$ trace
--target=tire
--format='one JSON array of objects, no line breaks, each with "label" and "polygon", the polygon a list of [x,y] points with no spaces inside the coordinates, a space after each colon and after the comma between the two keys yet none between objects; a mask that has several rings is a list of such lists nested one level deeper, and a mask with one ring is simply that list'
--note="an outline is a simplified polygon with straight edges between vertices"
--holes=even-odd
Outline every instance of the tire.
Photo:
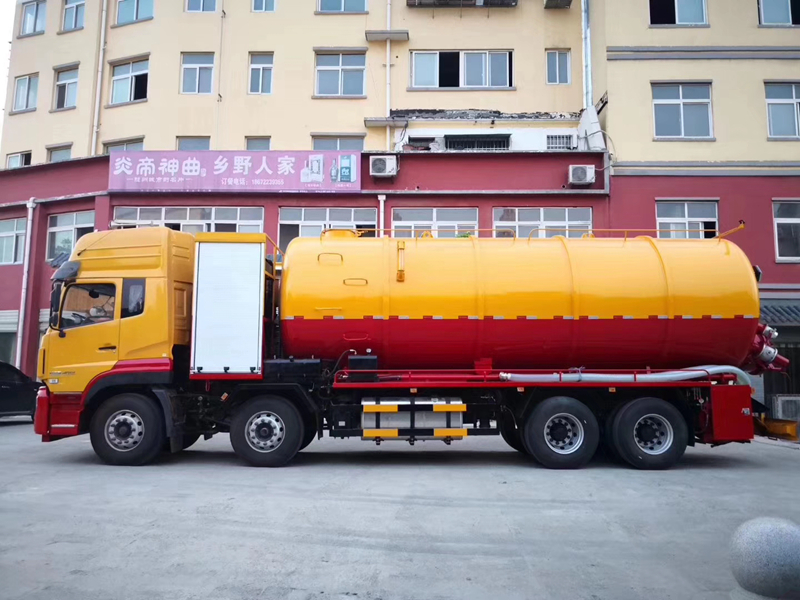
[{"label": "tire", "polygon": [[609,457],[617,461],[621,461],[622,460],[615,446],[613,435],[613,426],[614,422],[621,410],[626,405],[620,404],[613,409],[604,422],[602,442],[603,447],[606,451]]},{"label": "tire", "polygon": [[[250,399],[236,411],[230,424],[230,442],[237,455],[253,466],[262,467],[280,467],[285,465],[297,454],[305,437],[305,428],[301,415],[292,403],[283,398],[275,396],[264,396]],[[256,425],[261,425],[260,429],[256,430]]]},{"label": "tire", "polygon": [[552,397],[540,403],[528,417],[523,432],[525,446],[534,458],[544,466],[553,469],[576,469],[584,466],[592,459],[599,444],[600,432],[596,417],[586,405],[576,399],[568,397]]},{"label": "tire", "polygon": [[528,455],[528,453],[524,447],[522,442],[521,433],[516,427],[515,421],[512,415],[505,411],[503,411],[498,421],[501,436],[506,443],[513,449],[521,453]]},{"label": "tire", "polygon": [[645,470],[657,470],[670,468],[678,462],[685,452],[688,442],[688,428],[684,418],[676,407],[662,399],[654,398],[640,398],[625,405],[618,414],[613,425],[613,442],[618,455],[635,468]]},{"label": "tire", "polygon": [[304,436],[300,446],[299,451],[303,450],[311,444],[317,436],[317,431],[315,426],[311,422],[306,422],[304,425],[305,429]]},{"label": "tire", "polygon": [[145,396],[137,394],[121,394],[105,401],[94,414],[90,427],[90,437],[92,445],[97,455],[108,464],[124,466],[137,466],[147,464],[156,458],[160,453],[166,438],[163,417],[155,403]]}]

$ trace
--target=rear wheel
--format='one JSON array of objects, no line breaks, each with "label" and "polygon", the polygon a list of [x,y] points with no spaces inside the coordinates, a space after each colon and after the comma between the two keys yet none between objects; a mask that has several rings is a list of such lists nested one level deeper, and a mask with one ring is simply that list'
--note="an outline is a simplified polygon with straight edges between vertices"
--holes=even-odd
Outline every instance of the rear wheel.
[{"label": "rear wheel", "polygon": [[529,416],[522,432],[526,447],[535,459],[547,468],[560,469],[573,469],[582,467],[590,461],[598,447],[600,434],[598,423],[592,411],[582,402],[570,397],[552,397],[540,403]]},{"label": "rear wheel", "polygon": [[512,448],[524,454],[528,454],[523,445],[520,430],[517,429],[515,421],[512,415],[505,411],[503,411],[498,420],[499,427],[501,435],[505,442]]},{"label": "rear wheel", "polygon": [[249,400],[235,412],[230,427],[230,440],[235,453],[253,466],[266,467],[281,467],[288,463],[297,453],[305,436],[305,429],[300,414],[291,402],[283,398],[275,396],[264,396]]},{"label": "rear wheel", "polygon": [[305,430],[304,437],[300,446],[299,450],[303,450],[311,444],[317,436],[317,432],[316,428],[313,423],[307,421],[305,424]]},{"label": "rear wheel", "polygon": [[101,405],[93,416],[90,428],[90,437],[92,445],[97,455],[107,464],[134,466],[147,464],[157,457],[164,443],[165,433],[163,418],[154,402],[145,396],[137,394],[123,394],[111,398]]},{"label": "rear wheel", "polygon": [[614,447],[619,456],[636,468],[646,470],[667,469],[677,463],[685,452],[688,442],[688,428],[685,420],[677,408],[662,399],[654,398],[640,398],[629,403],[622,408],[614,421],[612,429]]},{"label": "rear wheel", "polygon": [[602,442],[604,450],[605,449],[609,456],[618,461],[621,459],[614,443],[613,434],[613,425],[621,409],[624,405],[621,404],[614,408],[606,418],[604,424]]}]

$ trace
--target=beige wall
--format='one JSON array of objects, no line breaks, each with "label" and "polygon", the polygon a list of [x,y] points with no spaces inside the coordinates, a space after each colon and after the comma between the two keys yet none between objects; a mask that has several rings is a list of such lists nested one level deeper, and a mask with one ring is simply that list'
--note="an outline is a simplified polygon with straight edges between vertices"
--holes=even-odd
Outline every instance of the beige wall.
[{"label": "beige wall", "polygon": [[[145,136],[145,149],[175,149],[177,136],[210,136],[213,149],[244,149],[246,136],[271,136],[274,149],[310,149],[312,133],[367,133],[365,149],[385,149],[385,129],[365,129],[364,118],[386,116],[385,42],[366,42],[365,31],[386,29],[386,0],[369,0],[369,15],[315,15],[316,0],[277,0],[275,13],[251,13],[251,0],[225,0],[226,19],[221,17],[221,0],[216,13],[185,13],[183,0],[156,0],[154,20],[108,29],[98,152],[104,141]],[[436,9],[410,8],[401,0],[393,0],[393,29],[409,29],[410,41],[392,43],[392,108],[491,109],[509,112],[567,112],[580,110],[582,97],[580,12],[578,4],[569,10],[544,10],[543,3],[524,0],[514,9]],[[20,150],[34,150],[33,163],[45,161],[45,145],[72,141],[74,157],[88,155],[90,138],[101,0],[88,0],[85,30],[56,36],[62,16],[60,0],[49,0],[46,34],[13,42],[8,108],[13,100],[13,76],[40,71],[39,109],[35,113],[8,117],[3,131],[2,155]],[[514,91],[408,92],[410,50],[514,50]],[[315,76],[315,47],[367,48],[366,99],[313,99]],[[111,61],[149,54],[150,66],[147,102],[109,108]],[[211,95],[180,95],[181,52],[213,52],[215,56],[215,93]],[[48,114],[53,87],[52,66],[81,60],[78,109],[59,114]],[[249,52],[274,52],[273,94],[265,96],[248,94]],[[572,56],[572,83],[563,87],[545,84],[545,49],[570,48]],[[109,0],[109,26],[116,22],[116,0]]]}]

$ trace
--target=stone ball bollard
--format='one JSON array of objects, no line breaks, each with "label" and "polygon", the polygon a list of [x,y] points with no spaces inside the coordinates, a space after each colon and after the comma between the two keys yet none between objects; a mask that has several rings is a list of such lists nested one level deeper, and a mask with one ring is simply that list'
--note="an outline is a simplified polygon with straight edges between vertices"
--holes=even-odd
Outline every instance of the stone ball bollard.
[{"label": "stone ball bollard", "polygon": [[769,517],[761,517],[745,522],[735,532],[731,541],[730,560],[732,572],[741,589],[734,590],[730,596],[732,600],[761,599],[800,600],[800,527],[788,520]]}]

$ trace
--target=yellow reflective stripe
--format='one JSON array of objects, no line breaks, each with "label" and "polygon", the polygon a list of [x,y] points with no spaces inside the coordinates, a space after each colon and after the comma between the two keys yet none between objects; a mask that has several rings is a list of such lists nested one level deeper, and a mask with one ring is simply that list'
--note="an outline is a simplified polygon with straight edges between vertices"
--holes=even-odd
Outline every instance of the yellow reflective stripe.
[{"label": "yellow reflective stripe", "polygon": [[363,437],[373,437],[390,438],[394,438],[398,437],[398,429],[364,429],[363,432]]},{"label": "yellow reflective stripe", "polygon": [[363,405],[363,413],[394,413],[398,412],[398,405]]},{"label": "yellow reflective stripe", "polygon": [[433,412],[466,412],[466,404],[449,404],[451,405],[443,404],[433,404]]},{"label": "yellow reflective stripe", "polygon": [[434,437],[466,437],[468,433],[467,434],[467,429],[441,428],[443,429],[434,429]]}]

